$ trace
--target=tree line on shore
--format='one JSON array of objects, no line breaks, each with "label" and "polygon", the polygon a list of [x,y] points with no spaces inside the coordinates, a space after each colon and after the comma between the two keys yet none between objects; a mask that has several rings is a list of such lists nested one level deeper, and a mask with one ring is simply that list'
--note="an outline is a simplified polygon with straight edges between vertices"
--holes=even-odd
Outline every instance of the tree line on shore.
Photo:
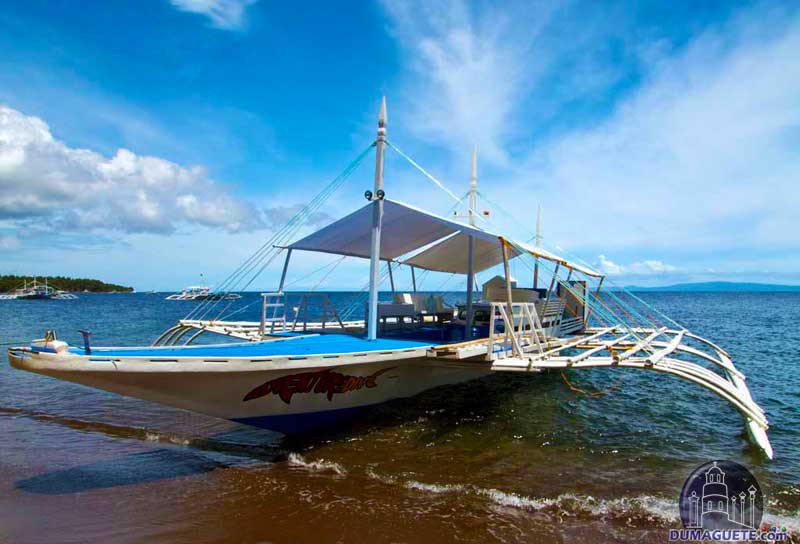
[{"label": "tree line on shore", "polygon": [[[95,279],[81,278],[72,278],[60,276],[50,277],[36,276],[37,283],[45,284],[45,279],[49,286],[55,289],[73,292],[131,292],[135,290],[131,287],[107,283]],[[21,287],[27,282],[29,286],[33,283],[33,276],[0,275],[0,292],[8,292]]]}]

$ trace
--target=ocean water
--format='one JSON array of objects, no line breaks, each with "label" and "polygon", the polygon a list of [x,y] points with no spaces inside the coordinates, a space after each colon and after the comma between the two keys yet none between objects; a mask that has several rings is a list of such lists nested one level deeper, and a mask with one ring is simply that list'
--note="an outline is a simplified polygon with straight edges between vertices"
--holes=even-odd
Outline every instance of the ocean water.
[{"label": "ocean water", "polygon": [[[569,390],[558,373],[533,375],[500,374],[384,405],[356,425],[314,439],[288,440],[281,435],[106,393],[0,366],[0,542],[587,542],[665,542],[668,529],[679,527],[677,498],[684,480],[695,467],[712,459],[730,459],[746,466],[755,474],[766,497],[766,522],[800,532],[800,308],[800,293],[646,293],[643,297],[690,329],[724,346],[745,375],[753,396],[766,411],[776,460],[768,462],[747,442],[739,414],[707,390],[655,373],[614,370],[571,371],[568,380],[585,389],[603,389],[625,377],[611,393],[594,399]],[[51,328],[70,343],[81,344],[77,329],[91,329],[93,345],[148,345],[158,334],[196,306],[197,302],[166,302],[163,294],[86,294],[74,301],[0,301],[0,343],[26,343]],[[234,319],[258,319],[258,295],[246,294],[243,303],[254,303]],[[340,306],[353,299],[352,293],[330,293],[331,301]]]}]

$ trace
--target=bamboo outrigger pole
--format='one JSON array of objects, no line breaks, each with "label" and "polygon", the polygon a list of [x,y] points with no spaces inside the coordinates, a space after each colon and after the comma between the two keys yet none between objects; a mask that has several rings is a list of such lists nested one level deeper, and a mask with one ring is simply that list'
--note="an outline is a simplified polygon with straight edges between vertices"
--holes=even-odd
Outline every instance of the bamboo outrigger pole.
[{"label": "bamboo outrigger pole", "polygon": [[386,100],[383,96],[379,117],[376,144],[376,164],[374,186],[374,192],[372,196],[373,209],[371,238],[370,269],[369,304],[367,328],[367,340],[373,340],[377,339],[379,274],[380,264],[381,230],[383,213],[383,199],[384,195],[383,188],[384,151],[386,139]]}]

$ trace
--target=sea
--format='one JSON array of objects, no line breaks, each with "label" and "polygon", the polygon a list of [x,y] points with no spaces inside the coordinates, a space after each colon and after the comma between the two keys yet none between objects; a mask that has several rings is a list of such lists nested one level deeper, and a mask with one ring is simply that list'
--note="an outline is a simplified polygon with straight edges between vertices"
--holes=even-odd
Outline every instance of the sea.
[{"label": "sea", "polygon": [[[379,542],[664,542],[670,528],[679,528],[678,494],[693,469],[712,460],[732,460],[754,473],[765,495],[765,522],[800,536],[800,293],[644,293],[639,296],[693,331],[727,348],[768,418],[775,459],[769,462],[747,441],[739,413],[706,390],[665,375],[615,369],[569,371],[566,378],[578,389],[611,391],[596,398],[570,389],[559,372],[530,375],[503,373],[382,405],[348,427],[297,440],[282,435],[130,398],[126,398],[10,368],[4,349],[9,344],[26,344],[50,328],[70,344],[82,345],[78,329],[91,330],[93,345],[147,345],[199,303],[164,301],[165,294],[80,294],[78,300],[0,301],[0,412],[0,543],[32,543]],[[235,319],[258,319],[258,293],[246,293],[240,302],[250,306]],[[345,303],[353,294],[329,292],[333,304]]]}]

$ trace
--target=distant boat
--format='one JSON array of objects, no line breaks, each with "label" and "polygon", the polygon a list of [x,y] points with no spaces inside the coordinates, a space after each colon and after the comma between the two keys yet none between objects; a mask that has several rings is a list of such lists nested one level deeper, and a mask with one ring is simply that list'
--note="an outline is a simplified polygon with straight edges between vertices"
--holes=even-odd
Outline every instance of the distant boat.
[{"label": "distant boat", "polygon": [[48,299],[52,298],[54,291],[52,288],[47,285],[47,280],[45,279],[44,285],[38,284],[35,277],[34,277],[32,286],[29,287],[26,280],[23,289],[16,289],[17,299],[27,300]]},{"label": "distant boat", "polygon": [[35,276],[31,285],[28,285],[27,279],[22,288],[18,288],[11,292],[0,296],[0,299],[9,300],[9,299],[26,300],[43,300],[47,299],[64,300],[68,300],[77,299],[77,296],[66,291],[61,290],[57,290],[48,285],[46,277],[43,285],[37,282]]},{"label": "distant boat", "polygon": [[166,297],[166,300],[189,300],[193,301],[214,300],[226,299],[227,300],[232,300],[241,298],[241,295],[234,293],[213,293],[209,287],[205,286],[188,286],[179,293],[172,294]]}]

